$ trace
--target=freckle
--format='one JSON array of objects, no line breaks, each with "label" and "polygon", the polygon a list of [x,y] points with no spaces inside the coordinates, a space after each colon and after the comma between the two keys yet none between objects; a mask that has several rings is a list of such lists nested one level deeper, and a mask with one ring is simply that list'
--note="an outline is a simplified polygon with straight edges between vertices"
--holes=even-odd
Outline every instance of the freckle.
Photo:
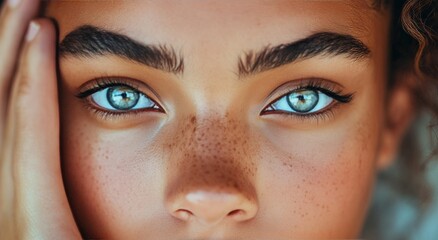
[{"label": "freckle", "polygon": [[196,116],[192,116],[190,119],[190,121],[193,125],[196,121]]}]

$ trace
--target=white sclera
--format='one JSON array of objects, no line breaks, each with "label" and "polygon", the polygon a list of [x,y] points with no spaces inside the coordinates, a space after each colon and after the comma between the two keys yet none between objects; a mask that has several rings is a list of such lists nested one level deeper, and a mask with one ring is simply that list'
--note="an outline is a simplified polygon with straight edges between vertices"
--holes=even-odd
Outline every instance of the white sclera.
[{"label": "white sclera", "polygon": [[[130,108],[128,109],[118,109],[113,107],[110,103],[108,97],[108,92],[110,88],[117,88],[119,87],[109,87],[92,94],[91,97],[95,104],[96,104],[100,107],[107,110],[118,111],[125,110],[123,111],[138,109],[149,108],[153,108],[155,107],[155,103],[150,99],[142,93],[137,93],[139,94],[139,98],[137,103]],[[120,87],[120,88],[124,88],[128,89],[125,87]],[[135,90],[130,90],[133,91]]]},{"label": "white sclera", "polygon": [[[333,102],[333,98],[330,97],[323,93],[319,91],[313,90],[306,90],[308,91],[312,91],[318,95],[316,96],[318,96],[316,105],[312,108],[305,112],[300,112],[293,109],[290,105],[288,101],[289,96],[294,92],[285,95],[276,101],[275,103],[271,104],[272,109],[276,111],[281,111],[294,113],[301,114],[305,114],[317,112],[323,109],[329,105]],[[300,90],[301,92],[304,90]]]}]

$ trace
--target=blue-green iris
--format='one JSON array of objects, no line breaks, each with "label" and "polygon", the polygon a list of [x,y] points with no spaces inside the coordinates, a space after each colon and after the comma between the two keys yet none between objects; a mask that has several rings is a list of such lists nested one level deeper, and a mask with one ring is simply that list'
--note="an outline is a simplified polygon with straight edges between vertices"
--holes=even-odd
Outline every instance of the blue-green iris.
[{"label": "blue-green iris", "polygon": [[310,90],[305,89],[301,90],[298,90],[293,92],[288,95],[287,100],[287,101],[289,105],[294,111],[302,113],[308,112],[314,108],[317,104],[319,100],[318,92],[313,90]]},{"label": "blue-green iris", "polygon": [[138,92],[131,88],[124,86],[117,86],[115,87],[110,87],[107,92],[107,99],[111,106],[118,110],[128,110],[132,108],[138,103],[140,96]]}]

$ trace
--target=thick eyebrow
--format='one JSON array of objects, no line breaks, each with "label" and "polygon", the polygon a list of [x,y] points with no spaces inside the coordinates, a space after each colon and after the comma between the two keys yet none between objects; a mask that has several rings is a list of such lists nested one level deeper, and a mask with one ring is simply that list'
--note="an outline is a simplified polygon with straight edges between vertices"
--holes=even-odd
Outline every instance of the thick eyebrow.
[{"label": "thick eyebrow", "polygon": [[299,60],[311,58],[317,56],[329,56],[344,55],[348,58],[359,60],[370,56],[371,52],[365,44],[353,36],[329,32],[319,32],[301,40],[287,44],[283,44],[273,47],[268,46],[257,52],[249,51],[244,54],[244,56],[239,58],[238,67],[238,75],[242,77],[258,73],[276,68]]},{"label": "thick eyebrow", "polygon": [[91,58],[98,56],[113,55],[137,62],[159,70],[176,74],[182,73],[184,69],[184,63],[183,58],[178,56],[175,52],[174,49],[165,45],[146,45],[132,39],[127,36],[89,25],[84,25],[69,33],[61,42],[59,46],[59,53],[60,57],[70,57],[68,56]]}]

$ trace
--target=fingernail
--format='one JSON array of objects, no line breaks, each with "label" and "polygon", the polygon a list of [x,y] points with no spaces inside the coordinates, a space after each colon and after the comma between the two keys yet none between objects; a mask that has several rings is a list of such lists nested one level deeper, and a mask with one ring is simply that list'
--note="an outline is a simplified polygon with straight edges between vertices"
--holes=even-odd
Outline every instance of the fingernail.
[{"label": "fingernail", "polygon": [[26,41],[30,42],[31,41],[35,38],[39,31],[40,27],[40,25],[33,21],[32,21],[29,26],[28,30],[27,31],[26,37]]},{"label": "fingernail", "polygon": [[19,4],[21,0],[8,0],[8,4],[11,8],[15,8]]}]

